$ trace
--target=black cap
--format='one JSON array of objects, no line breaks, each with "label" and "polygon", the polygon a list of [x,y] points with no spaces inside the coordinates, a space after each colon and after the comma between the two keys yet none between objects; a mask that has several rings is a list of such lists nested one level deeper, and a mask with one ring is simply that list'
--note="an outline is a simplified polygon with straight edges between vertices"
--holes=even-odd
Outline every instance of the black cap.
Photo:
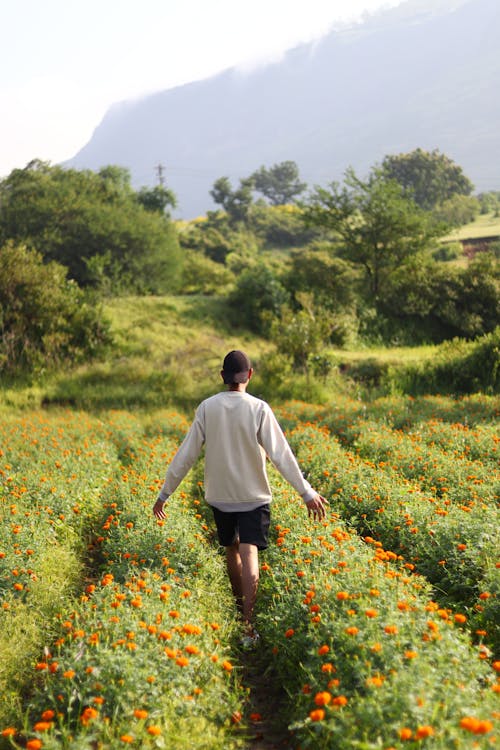
[{"label": "black cap", "polygon": [[251,364],[247,355],[243,352],[239,350],[233,350],[228,353],[224,359],[222,370],[223,372],[223,379],[225,384],[240,383],[245,383],[249,377],[249,371],[251,368]]}]

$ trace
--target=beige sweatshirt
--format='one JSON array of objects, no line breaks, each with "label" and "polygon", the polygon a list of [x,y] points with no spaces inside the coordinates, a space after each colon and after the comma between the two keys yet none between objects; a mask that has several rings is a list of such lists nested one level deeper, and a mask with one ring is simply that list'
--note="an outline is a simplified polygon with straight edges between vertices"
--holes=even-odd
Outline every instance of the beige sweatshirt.
[{"label": "beige sweatshirt", "polygon": [[296,459],[269,405],[265,402],[245,392],[235,391],[224,391],[203,401],[196,410],[195,418],[185,438],[169,466],[159,498],[164,500],[173,493],[199,456],[205,445],[205,497],[209,504],[227,512],[250,510],[271,502],[271,491],[266,470],[266,455],[282,475],[306,501],[310,500],[316,493],[302,475]]}]

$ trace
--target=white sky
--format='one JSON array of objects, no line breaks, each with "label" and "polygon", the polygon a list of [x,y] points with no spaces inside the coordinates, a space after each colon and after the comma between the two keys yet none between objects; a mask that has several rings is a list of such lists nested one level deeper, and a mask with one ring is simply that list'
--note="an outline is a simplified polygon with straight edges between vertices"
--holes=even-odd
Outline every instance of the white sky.
[{"label": "white sky", "polygon": [[276,58],[287,49],[320,36],[337,24],[358,19],[365,13],[399,5],[403,0],[0,0],[0,177],[36,158],[55,163],[70,158],[88,141],[107,110],[113,103],[209,76],[231,66],[252,64]]}]

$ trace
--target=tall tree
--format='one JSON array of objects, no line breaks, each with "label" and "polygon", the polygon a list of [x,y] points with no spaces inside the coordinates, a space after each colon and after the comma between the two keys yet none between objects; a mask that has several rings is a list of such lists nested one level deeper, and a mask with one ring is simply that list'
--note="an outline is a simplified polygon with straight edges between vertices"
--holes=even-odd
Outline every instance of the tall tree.
[{"label": "tall tree", "polygon": [[294,161],[285,161],[274,165],[268,169],[262,165],[252,176],[255,190],[263,194],[269,201],[273,205],[284,205],[294,202],[297,198],[306,188],[306,183],[300,181],[299,171],[297,165]]},{"label": "tall tree", "polygon": [[210,193],[215,203],[221,206],[226,212],[230,221],[234,224],[247,222],[249,211],[253,201],[252,190],[253,192],[253,177],[241,179],[239,188],[233,189],[230,181],[228,177],[224,176],[216,180]]},{"label": "tall tree", "polygon": [[421,208],[428,210],[432,209],[455,195],[470,195],[473,189],[473,184],[464,174],[461,167],[455,163],[448,157],[437,150],[429,152],[419,148],[409,153],[386,156],[382,163],[382,168],[387,178],[396,180]]},{"label": "tall tree", "polygon": [[128,171],[120,167],[105,167],[98,173],[53,167],[43,162],[33,162],[24,169],[16,169],[0,183],[0,241],[11,239],[38,249],[46,260],[55,260],[68,268],[70,277],[83,285],[94,283],[97,276],[113,277],[113,285],[124,287],[134,291],[159,293],[174,287],[180,271],[181,259],[175,227],[165,215],[145,209],[130,185]]},{"label": "tall tree", "polygon": [[366,276],[369,296],[376,306],[391,275],[409,258],[427,247],[432,238],[437,236],[444,230],[406,194],[402,186],[394,180],[389,180],[381,169],[373,169],[365,181],[358,178],[353,170],[346,171],[344,185],[334,182],[327,189],[318,187],[304,207],[304,217],[308,223],[331,230],[333,241],[338,245],[338,254],[363,268]]}]

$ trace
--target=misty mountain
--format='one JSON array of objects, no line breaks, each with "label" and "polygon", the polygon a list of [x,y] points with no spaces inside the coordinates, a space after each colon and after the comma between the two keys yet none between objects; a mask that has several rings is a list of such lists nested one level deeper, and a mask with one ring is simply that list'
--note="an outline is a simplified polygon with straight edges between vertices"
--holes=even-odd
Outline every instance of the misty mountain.
[{"label": "misty mountain", "polygon": [[500,7],[497,0],[409,0],[398,7],[366,18],[362,24],[332,31],[317,42],[298,46],[286,53],[280,61],[245,72],[232,68],[212,77],[147,96],[139,100],[116,104],[109,110],[88,143],[65,166],[95,169],[111,163],[130,168],[134,187],[158,183],[158,165],[164,166],[163,177],[179,198],[179,215],[189,219],[214,207],[208,191],[218,177],[229,176],[235,185],[262,165],[269,166],[285,160],[296,161],[302,177],[311,187],[342,179],[345,169],[352,165],[361,176],[386,155],[407,152],[419,147],[428,150],[439,149],[459,164],[478,190],[500,189],[500,99],[498,92],[500,77]]}]

